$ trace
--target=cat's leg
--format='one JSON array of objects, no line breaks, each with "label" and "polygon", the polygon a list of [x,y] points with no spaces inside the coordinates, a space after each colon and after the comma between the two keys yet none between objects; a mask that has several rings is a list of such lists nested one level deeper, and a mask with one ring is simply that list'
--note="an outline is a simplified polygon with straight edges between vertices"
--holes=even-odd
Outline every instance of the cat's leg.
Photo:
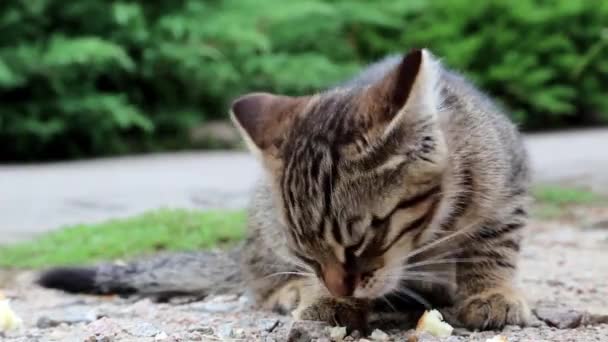
[{"label": "cat's leg", "polygon": [[459,321],[470,329],[498,329],[508,325],[526,325],[530,317],[530,310],[524,297],[514,284],[521,238],[521,231],[526,223],[524,209],[516,208],[508,220],[487,224],[479,227],[466,244],[463,263],[459,264],[458,273],[458,290],[456,310]]},{"label": "cat's leg", "polygon": [[301,296],[302,300],[294,311],[293,316],[298,319],[323,321],[335,326],[345,326],[350,330],[358,330],[361,332],[366,332],[367,328],[370,305],[368,300],[351,297],[340,298],[332,297],[323,289],[320,284],[311,286],[309,283],[308,286],[302,288]]},{"label": "cat's leg", "polygon": [[363,333],[366,333],[368,329],[368,318],[370,311],[370,305],[369,300],[350,297],[338,298],[330,296],[320,283],[314,283],[303,281],[300,288],[300,300],[297,307],[292,313],[294,318],[302,320],[307,320],[322,321],[335,326],[345,326],[349,331],[358,330]]}]

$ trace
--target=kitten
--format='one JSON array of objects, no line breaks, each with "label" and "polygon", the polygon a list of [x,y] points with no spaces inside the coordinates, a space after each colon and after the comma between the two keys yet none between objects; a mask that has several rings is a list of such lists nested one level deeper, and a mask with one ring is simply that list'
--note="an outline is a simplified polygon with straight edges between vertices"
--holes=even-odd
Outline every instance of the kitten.
[{"label": "kitten", "polygon": [[[352,81],[315,95],[294,97],[255,92],[237,99],[232,105],[232,118],[250,149],[265,167],[266,175],[255,191],[248,219],[248,237],[235,257],[222,260],[218,255],[207,253],[164,256],[127,265],[105,265],[92,269],[55,269],[41,276],[41,285],[77,292],[108,293],[138,293],[146,295],[205,294],[212,292],[231,292],[245,284],[260,307],[294,315],[298,319],[320,320],[365,331],[369,323],[407,325],[427,307],[444,307],[454,314],[453,321],[471,329],[496,329],[508,324],[526,325],[530,314],[526,301],[515,286],[518,252],[527,214],[529,173],[526,153],[517,130],[493,103],[456,73],[446,70],[428,50],[413,50],[404,57],[391,57],[373,65]],[[240,257],[240,272],[234,266]]]}]

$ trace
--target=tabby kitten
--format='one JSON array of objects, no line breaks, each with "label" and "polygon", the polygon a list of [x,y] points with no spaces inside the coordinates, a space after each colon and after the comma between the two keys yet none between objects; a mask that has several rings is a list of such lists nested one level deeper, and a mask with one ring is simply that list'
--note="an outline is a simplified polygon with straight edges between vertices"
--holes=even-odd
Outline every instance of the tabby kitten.
[{"label": "tabby kitten", "polygon": [[458,75],[445,69],[428,50],[413,50],[403,58],[389,58],[372,66],[355,80],[318,94],[295,97],[256,93],[240,97],[232,104],[232,117],[248,145],[264,166],[266,174],[254,197],[249,219],[249,236],[242,254],[244,278],[260,304],[267,308],[292,313],[296,318],[321,320],[364,330],[370,318],[395,317],[391,312],[407,313],[428,306],[452,307],[458,322],[471,329],[494,329],[509,324],[525,325],[529,316],[528,306],[514,284],[522,230],[526,222],[527,211],[528,165],[525,151],[516,128],[489,100]]},{"label": "tabby kitten", "polygon": [[300,319],[321,320],[365,331],[369,324],[396,324],[405,328],[426,307],[443,307],[454,323],[473,329],[494,329],[509,324],[526,324],[530,310],[514,284],[520,241],[527,214],[528,164],[522,142],[513,124],[484,96],[458,75],[445,69],[427,50],[413,50],[404,57],[391,57],[373,65],[350,82],[315,95],[295,97],[258,93],[239,98],[232,104],[232,118],[252,151],[267,170],[255,193],[248,218],[249,234],[241,249],[228,254],[206,252],[162,255],[125,264],[106,264],[90,268],[59,268],[43,273],[39,284],[72,292],[138,294],[164,299],[177,295],[194,295],[202,297],[214,293],[239,292],[246,286],[261,307],[290,314]]}]

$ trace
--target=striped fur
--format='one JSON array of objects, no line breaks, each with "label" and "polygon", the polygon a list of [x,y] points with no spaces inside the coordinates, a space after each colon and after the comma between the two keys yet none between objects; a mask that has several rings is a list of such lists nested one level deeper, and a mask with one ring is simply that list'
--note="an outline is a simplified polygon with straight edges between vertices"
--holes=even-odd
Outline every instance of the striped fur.
[{"label": "striped fur", "polygon": [[[516,129],[494,105],[460,76],[443,68],[429,52],[425,51],[418,55],[387,59],[371,67],[375,74],[363,73],[361,78],[313,96],[298,98],[292,112],[282,112],[273,121],[289,122],[280,127],[248,127],[242,115],[273,116],[273,104],[266,105],[265,111],[235,111],[233,118],[268,171],[254,198],[250,215],[250,238],[243,254],[243,267],[247,281],[261,304],[277,309],[275,289],[302,281],[302,294],[283,311],[295,309],[294,314],[301,318],[334,317],[338,307],[344,311],[344,302],[365,300],[377,304],[366,306],[352,304],[354,308],[365,307],[371,317],[382,320],[374,308],[390,297],[388,306],[400,306],[396,297],[410,297],[406,311],[414,309],[413,303],[452,306],[457,312],[458,323],[477,329],[499,328],[506,324],[526,324],[529,310],[514,285],[522,230],[526,223],[528,175],[527,157]],[[337,273],[342,277],[346,298],[332,297],[332,285],[326,277]],[[265,139],[275,141],[271,147],[257,142]],[[249,132],[263,132],[263,139],[254,135]],[[405,71],[414,75],[399,75]]]}]

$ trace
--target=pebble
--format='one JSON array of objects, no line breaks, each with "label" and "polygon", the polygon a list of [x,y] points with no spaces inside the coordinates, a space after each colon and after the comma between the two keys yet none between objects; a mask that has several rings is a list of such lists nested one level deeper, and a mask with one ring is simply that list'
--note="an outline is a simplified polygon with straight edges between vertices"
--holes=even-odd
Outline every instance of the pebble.
[{"label": "pebble", "polygon": [[157,341],[162,341],[167,339],[168,337],[167,333],[163,331],[161,331],[161,332],[154,336],[154,340]]},{"label": "pebble", "polygon": [[188,327],[188,331],[192,332],[196,332],[203,335],[213,335],[214,333],[214,331],[212,327],[201,325],[197,325],[193,326]]},{"label": "pebble", "polygon": [[329,335],[330,333],[330,338],[334,341],[343,341],[344,338],[347,334],[346,327],[328,327]]},{"label": "pebble", "polygon": [[234,329],[233,332],[232,337],[239,339],[242,339],[246,337],[246,335],[245,330],[241,328],[236,328],[238,329]]},{"label": "pebble", "polygon": [[374,341],[388,341],[389,339],[389,335],[383,331],[379,329],[375,329],[370,336],[370,338]]},{"label": "pebble", "polygon": [[356,340],[357,340],[361,338],[361,332],[360,334],[359,330],[355,330],[353,331],[348,335],[351,337]]},{"label": "pebble", "polygon": [[118,324],[115,320],[107,317],[103,317],[91,323],[85,327],[86,331],[93,336],[102,337],[106,336],[111,337],[115,336],[121,333],[123,330]]},{"label": "pebble", "polygon": [[120,325],[126,332],[133,336],[138,337],[153,337],[163,332],[158,328],[150,323],[144,321],[138,320],[134,321],[121,321]]},{"label": "pebble", "polygon": [[219,337],[222,338],[226,339],[233,338],[234,331],[233,330],[233,325],[234,324],[230,323],[228,324],[224,324],[219,326],[215,334]]},{"label": "pebble", "polygon": [[585,313],[580,311],[569,309],[563,309],[556,306],[550,305],[545,306],[536,307],[535,312],[536,316],[550,326],[560,329],[571,329],[580,326],[583,319]]}]

